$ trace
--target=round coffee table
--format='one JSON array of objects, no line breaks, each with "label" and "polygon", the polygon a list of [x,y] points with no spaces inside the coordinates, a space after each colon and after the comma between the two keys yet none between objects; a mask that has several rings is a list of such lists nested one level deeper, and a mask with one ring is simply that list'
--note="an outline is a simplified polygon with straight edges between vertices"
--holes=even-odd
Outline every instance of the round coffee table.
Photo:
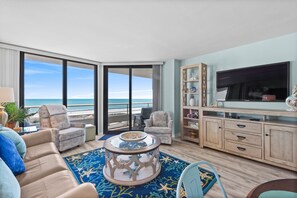
[{"label": "round coffee table", "polygon": [[105,165],[103,169],[103,173],[105,178],[109,181],[113,183],[118,185],[131,186],[143,184],[148,182],[157,177],[161,170],[161,165],[159,159],[159,148],[161,141],[158,137],[148,134],[146,138],[140,141],[133,142],[129,142],[121,140],[118,135],[107,139],[104,143],[104,148],[106,149],[105,156]]}]

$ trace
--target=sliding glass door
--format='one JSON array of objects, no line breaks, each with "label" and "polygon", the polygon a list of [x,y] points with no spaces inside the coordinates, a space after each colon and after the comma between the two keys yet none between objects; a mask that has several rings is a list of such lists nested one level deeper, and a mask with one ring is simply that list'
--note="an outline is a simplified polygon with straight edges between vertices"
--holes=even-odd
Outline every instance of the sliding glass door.
[{"label": "sliding glass door", "polygon": [[129,73],[129,68],[109,68],[107,76],[108,80],[108,91],[107,93],[108,97],[107,102],[108,110],[107,108],[108,115],[108,119],[107,123],[109,131],[124,131],[129,130],[130,116],[129,90],[129,84],[130,80]]},{"label": "sliding glass door", "polygon": [[[56,104],[62,104],[68,107],[68,115],[71,121],[89,124],[97,125],[97,67],[94,65],[73,61],[57,58],[21,52],[21,57],[20,104],[31,111],[36,113],[41,105]],[[39,116],[37,112],[36,114],[30,118],[26,124],[29,125],[39,125]]]},{"label": "sliding glass door", "polygon": [[153,89],[152,66],[105,66],[104,71],[104,133],[117,133],[132,130],[143,130],[144,126],[144,120],[152,111]]}]

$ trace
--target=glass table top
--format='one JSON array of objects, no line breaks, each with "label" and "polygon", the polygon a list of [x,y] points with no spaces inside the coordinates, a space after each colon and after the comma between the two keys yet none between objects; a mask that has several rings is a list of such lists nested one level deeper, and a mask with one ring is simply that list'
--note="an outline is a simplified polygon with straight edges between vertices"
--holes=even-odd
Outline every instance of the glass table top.
[{"label": "glass table top", "polygon": [[130,150],[130,151],[142,149],[149,147],[155,144],[156,144],[156,139],[153,137],[149,135],[146,138],[140,141],[131,142],[129,141],[124,141],[119,138],[119,136],[117,136],[114,138],[110,140],[110,144],[115,148],[123,150]]}]

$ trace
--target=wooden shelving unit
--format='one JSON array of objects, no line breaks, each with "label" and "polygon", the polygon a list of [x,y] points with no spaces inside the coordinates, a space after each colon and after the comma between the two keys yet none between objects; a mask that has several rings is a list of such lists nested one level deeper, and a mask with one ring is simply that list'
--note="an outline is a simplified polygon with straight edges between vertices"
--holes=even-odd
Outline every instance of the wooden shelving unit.
[{"label": "wooden shelving unit", "polygon": [[181,67],[181,127],[181,136],[182,140],[185,140],[193,142],[198,143],[202,140],[202,123],[201,116],[202,112],[201,108],[207,105],[207,65],[202,63],[200,64],[190,65]]}]

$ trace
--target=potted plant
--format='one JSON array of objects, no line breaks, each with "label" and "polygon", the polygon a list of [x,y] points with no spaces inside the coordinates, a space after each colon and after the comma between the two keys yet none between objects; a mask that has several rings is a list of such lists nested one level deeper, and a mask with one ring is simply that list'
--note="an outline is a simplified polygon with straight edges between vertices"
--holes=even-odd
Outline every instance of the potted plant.
[{"label": "potted plant", "polygon": [[29,113],[29,109],[25,108],[18,108],[16,104],[14,103],[7,103],[5,106],[5,111],[7,112],[8,116],[8,120],[6,126],[13,129],[14,128],[16,127],[17,122],[22,123],[29,117],[34,115],[36,113]]}]

